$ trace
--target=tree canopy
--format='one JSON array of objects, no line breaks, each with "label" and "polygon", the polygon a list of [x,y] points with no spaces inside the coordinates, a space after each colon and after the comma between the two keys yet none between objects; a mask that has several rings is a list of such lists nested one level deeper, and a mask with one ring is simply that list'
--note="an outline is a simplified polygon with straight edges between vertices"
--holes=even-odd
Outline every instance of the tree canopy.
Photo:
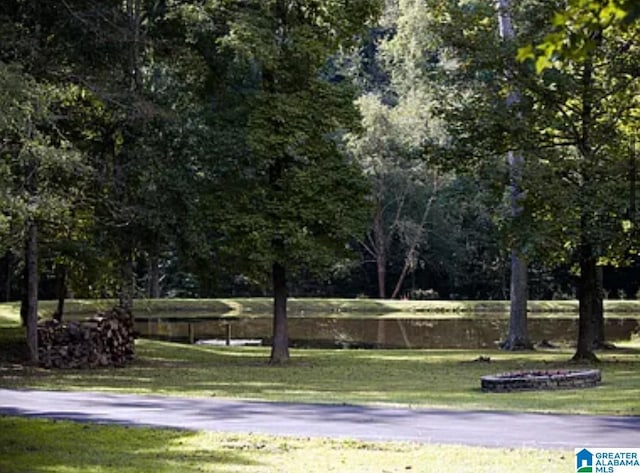
[{"label": "tree canopy", "polygon": [[514,255],[528,265],[529,293],[534,298],[580,298],[581,322],[577,358],[592,358],[594,346],[603,341],[601,307],[605,292],[635,297],[639,278],[621,278],[619,267],[638,275],[637,151],[640,99],[637,1],[593,0],[500,2],[501,7],[481,0],[348,0],[46,1],[5,0],[0,7],[0,277],[3,299],[23,299],[23,319],[33,337],[39,296],[59,299],[57,317],[63,317],[65,296],[116,297],[126,307],[137,297],[274,294],[273,363],[287,360],[286,298],[288,294],[390,297],[509,298]]}]

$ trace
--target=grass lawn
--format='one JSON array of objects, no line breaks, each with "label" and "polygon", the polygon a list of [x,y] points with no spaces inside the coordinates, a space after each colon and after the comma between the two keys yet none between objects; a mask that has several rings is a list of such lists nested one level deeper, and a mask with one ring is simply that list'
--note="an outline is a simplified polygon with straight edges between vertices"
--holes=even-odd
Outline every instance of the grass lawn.
[{"label": "grass lawn", "polygon": [[[570,367],[571,350],[540,351],[533,353],[508,353],[490,350],[292,350],[292,363],[283,367],[267,366],[268,347],[234,348],[176,344],[142,339],[137,341],[137,359],[130,367],[117,369],[51,371],[25,366],[19,362],[25,351],[23,329],[18,327],[15,309],[0,304],[0,387],[112,391],[249,399],[442,407],[456,409],[485,409],[622,415],[640,415],[640,343],[630,344],[624,349],[602,353],[603,384],[597,388],[577,391],[488,394],[479,391],[480,375],[521,369]],[[494,449],[392,442],[382,443],[318,439],[295,439],[246,434],[221,434],[86,424],[0,416],[0,470],[16,473],[46,473],[249,472],[436,472],[455,473],[569,471],[573,464],[573,451],[518,449]],[[491,357],[490,363],[472,361],[480,356]]]},{"label": "grass lawn", "polygon": [[[292,350],[292,361],[285,367],[274,367],[266,364],[268,347],[220,347],[176,344],[142,339],[137,341],[137,360],[127,368],[53,371],[11,363],[12,350],[0,351],[0,387],[35,388],[62,390],[90,390],[287,401],[423,406],[459,409],[482,409],[626,415],[640,415],[640,349],[630,347],[625,350],[602,353],[603,385],[593,389],[499,394],[482,393],[479,388],[481,375],[523,369],[567,368],[571,352],[559,350],[530,353],[510,353],[488,350]],[[12,347],[6,335],[18,329],[4,329],[4,346]],[[472,361],[481,355],[491,357],[490,363]]]},{"label": "grass lawn", "polygon": [[295,439],[246,434],[216,434],[160,429],[134,428],[8,417],[0,417],[0,471],[16,473],[187,473],[204,472],[229,473],[233,472],[254,473],[321,473],[330,472],[353,473],[413,472],[484,473],[510,473],[514,471],[525,473],[573,471],[573,451],[522,449],[494,449],[471,447],[424,445],[414,443],[337,441],[320,439]]},{"label": "grass lawn", "polygon": [[[285,367],[273,367],[266,364],[269,352],[267,347],[224,347],[178,344],[143,339],[137,340],[137,360],[126,368],[87,370],[48,370],[25,366],[18,361],[25,354],[24,331],[18,325],[18,313],[6,309],[8,305],[0,305],[0,387],[112,391],[191,396],[334,403],[383,404],[448,408],[627,415],[640,415],[640,339],[622,349],[600,353],[603,384],[593,389],[496,394],[482,393],[479,388],[481,375],[525,369],[557,369],[575,367],[568,362],[573,350],[542,350],[531,353],[511,353],[494,350],[376,350],[293,349],[291,362]],[[473,362],[480,356],[490,357],[491,363]]]}]

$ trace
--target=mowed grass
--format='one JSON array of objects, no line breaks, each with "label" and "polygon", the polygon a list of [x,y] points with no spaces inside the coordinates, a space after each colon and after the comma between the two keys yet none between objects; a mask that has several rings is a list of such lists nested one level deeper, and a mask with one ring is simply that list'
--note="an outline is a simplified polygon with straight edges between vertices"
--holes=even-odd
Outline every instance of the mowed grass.
[{"label": "mowed grass", "polygon": [[[288,312],[291,317],[303,316],[308,317],[320,316],[351,317],[363,316],[370,317],[402,317],[406,318],[461,317],[508,316],[509,301],[450,301],[430,300],[426,301],[321,298],[290,298],[288,302]],[[135,300],[134,313],[137,317],[177,317],[181,318],[215,316],[239,316],[248,317],[272,313],[273,300],[269,298],[252,298],[190,299],[147,299]],[[574,299],[566,301],[529,301],[528,308],[532,317],[577,316],[578,304]],[[65,318],[70,319],[79,319],[113,307],[116,300],[70,300],[65,302]],[[621,317],[640,317],[640,300],[608,300],[604,302],[606,315]],[[0,303],[0,326],[11,322],[19,317],[19,301],[10,303]],[[57,306],[57,301],[39,301],[39,314],[41,318],[50,318]]]},{"label": "mowed grass", "polygon": [[[307,402],[366,404],[384,404],[461,409],[503,410],[626,415],[640,415],[640,350],[631,346],[624,350],[602,353],[603,385],[590,389],[499,394],[483,393],[480,389],[481,375],[525,369],[559,369],[577,367],[567,362],[573,353],[568,350],[541,351],[530,353],[511,353],[489,350],[338,350],[302,349],[292,350],[292,359],[286,366],[268,366],[269,347],[221,347],[177,344],[143,339],[137,341],[137,360],[125,368],[82,370],[48,370],[25,366],[0,357],[0,387],[52,389],[57,390],[90,390],[206,397],[214,397]],[[481,356],[491,358],[491,363],[473,361]]]},{"label": "mowed grass", "polygon": [[[590,390],[501,394],[488,394],[480,392],[480,375],[529,368],[574,368],[568,362],[571,350],[511,354],[497,351],[446,350],[292,350],[292,360],[287,366],[273,367],[267,364],[269,348],[233,348],[175,344],[148,340],[137,340],[137,361],[125,368],[115,369],[50,371],[21,364],[25,353],[23,329],[16,326],[15,311],[5,311],[0,304],[0,387],[111,391],[266,400],[442,407],[457,409],[483,409],[640,415],[640,346],[629,346],[624,350],[603,354],[604,385]],[[393,442],[366,442],[342,440],[288,438],[246,434],[223,434],[88,424],[0,416],[0,471],[19,473],[64,473],[221,472],[290,473],[351,472],[441,472],[456,473],[570,471],[574,462],[573,452],[560,450],[502,449]],[[473,361],[480,356],[492,358],[490,363]]]},{"label": "mowed grass", "polygon": [[206,472],[227,473],[235,472],[252,473],[319,473],[332,472],[367,473],[390,472],[507,473],[515,472],[536,473],[540,471],[570,471],[573,464],[573,452],[557,450],[511,449],[495,449],[461,446],[446,446],[393,442],[365,442],[342,440],[286,438],[247,434],[224,434],[86,424],[38,419],[24,419],[12,417],[0,417],[0,471],[16,473],[176,473]]},{"label": "mowed grass", "polygon": [[[0,387],[53,389],[58,390],[90,390],[283,401],[365,404],[387,404],[420,407],[625,415],[640,415],[640,343],[630,344],[620,350],[600,352],[603,384],[593,389],[493,394],[480,392],[480,379],[482,375],[529,369],[561,369],[578,367],[568,362],[574,352],[570,349],[512,353],[495,350],[339,350],[293,349],[291,362],[285,366],[268,366],[268,347],[220,347],[178,344],[141,339],[137,341],[137,360],[125,368],[86,370],[47,370],[23,365],[19,360],[26,355],[23,330],[17,326],[17,313],[0,304]],[[481,357],[490,358],[490,363],[474,361]]]}]

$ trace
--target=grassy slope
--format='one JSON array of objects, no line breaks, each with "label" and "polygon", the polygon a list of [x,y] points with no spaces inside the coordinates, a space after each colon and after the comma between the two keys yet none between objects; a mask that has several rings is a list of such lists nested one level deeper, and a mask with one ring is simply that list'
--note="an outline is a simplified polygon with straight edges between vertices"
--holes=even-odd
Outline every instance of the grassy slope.
[{"label": "grassy slope", "polygon": [[[492,313],[507,316],[509,308],[508,301],[415,301],[350,299],[291,298],[288,303],[289,315],[294,316],[303,315],[307,316],[332,314],[336,316],[356,316],[360,315],[384,317],[398,316],[407,317],[468,316]],[[245,316],[271,314],[273,301],[269,298],[236,298],[234,299],[172,299],[140,300],[136,301],[134,312],[137,317],[174,316],[184,317],[195,316],[200,317],[208,315]],[[576,316],[578,307],[577,301],[529,301],[529,310],[532,317],[545,316]],[[68,318],[81,318],[113,306],[114,300],[71,300],[66,302],[65,313]],[[605,305],[605,313],[628,317],[640,317],[640,301],[606,300]],[[19,312],[19,302],[0,303],[0,323],[17,320]],[[39,305],[40,317],[49,318],[57,306],[55,301],[41,301]]]},{"label": "grassy slope", "polygon": [[405,472],[496,473],[555,471],[570,471],[574,455],[568,451],[548,451],[529,449],[495,449],[398,443],[370,443],[313,439],[296,439],[251,435],[200,433],[170,430],[75,424],[67,422],[0,417],[0,470],[15,473],[172,473],[217,472],[270,473],[274,472],[305,473],[345,472],[352,473]]}]

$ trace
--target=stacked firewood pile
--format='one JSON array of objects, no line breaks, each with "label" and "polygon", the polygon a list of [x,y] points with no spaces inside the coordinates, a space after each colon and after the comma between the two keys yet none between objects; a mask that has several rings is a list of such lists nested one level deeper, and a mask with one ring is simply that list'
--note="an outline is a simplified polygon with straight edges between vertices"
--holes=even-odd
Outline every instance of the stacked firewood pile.
[{"label": "stacked firewood pile", "polygon": [[38,346],[40,365],[49,368],[89,368],[111,366],[122,366],[134,358],[134,333],[133,318],[130,312],[115,307],[111,311],[104,313],[99,313],[85,321],[62,323],[52,320],[43,323],[38,326]]}]

